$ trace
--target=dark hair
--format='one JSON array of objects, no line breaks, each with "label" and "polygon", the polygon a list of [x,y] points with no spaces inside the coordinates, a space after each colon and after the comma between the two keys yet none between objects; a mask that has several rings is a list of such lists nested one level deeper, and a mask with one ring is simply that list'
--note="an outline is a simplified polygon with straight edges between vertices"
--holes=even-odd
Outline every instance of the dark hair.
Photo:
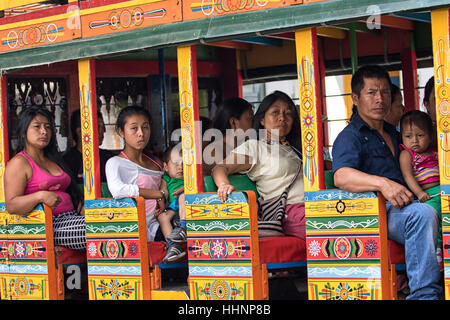
[{"label": "dark hair", "polygon": [[[77,129],[80,128],[81,128],[81,116],[80,109],[76,109],[78,110],[73,111],[70,118],[70,126],[72,137],[72,138],[77,145],[78,143],[79,138],[77,134]],[[97,117],[103,119],[103,117],[100,111],[97,111]]]},{"label": "dark hair", "polygon": [[19,119],[18,124],[16,129],[16,133],[18,138],[17,152],[24,150],[26,143],[26,137],[28,128],[31,122],[36,116],[40,115],[44,117],[49,121],[51,129],[51,137],[48,145],[44,149],[44,156],[49,157],[58,154],[59,150],[58,149],[55,131],[55,126],[54,119],[52,113],[45,108],[37,106],[31,106],[29,107],[25,107],[20,113],[18,117]]},{"label": "dark hair", "polygon": [[260,122],[264,117],[268,109],[278,100],[280,100],[286,103],[292,112],[293,118],[293,124],[291,130],[287,136],[287,141],[295,148],[301,152],[301,144],[300,119],[297,108],[291,98],[286,94],[280,91],[274,91],[274,92],[266,96],[260,104],[256,113],[253,120],[253,129],[255,129],[257,134],[259,138],[259,130],[264,128]]},{"label": "dark hair", "polygon": [[123,132],[127,118],[133,115],[141,115],[146,116],[150,124],[151,122],[151,116],[148,110],[142,107],[136,106],[127,106],[121,110],[117,118],[116,124],[116,128],[117,132],[120,128]]},{"label": "dark hair", "polygon": [[396,95],[401,94],[401,90],[400,89],[397,85],[393,84],[391,84],[391,103],[393,103],[395,99]]},{"label": "dark hair", "polygon": [[432,90],[433,92],[434,86],[434,76],[432,76],[427,82],[424,89],[424,96],[423,100],[424,104],[426,101],[428,104],[430,97]]},{"label": "dark hair", "polygon": [[400,120],[400,133],[402,134],[405,126],[410,125],[408,126],[414,125],[418,127],[422,130],[428,133],[428,134],[432,139],[434,136],[434,131],[433,124],[431,118],[427,113],[417,110],[413,110],[404,114]]},{"label": "dark hair", "polygon": [[252,105],[246,100],[241,98],[235,97],[236,98],[225,99],[219,107],[218,112],[215,117],[213,121],[213,128],[220,130],[224,135],[226,132],[226,130],[231,128],[230,123],[230,119],[233,118],[239,119],[245,111],[249,110],[253,110]]},{"label": "dark hair", "polygon": [[[171,158],[171,154],[173,150],[177,145],[178,144],[173,143],[171,144],[170,144],[168,148],[164,151],[162,158],[162,160],[164,163],[168,163],[169,162]],[[181,153],[181,150],[180,151]]]},{"label": "dark hair", "polygon": [[[383,78],[387,80],[390,88],[392,87],[392,83],[389,75],[385,68],[378,65],[367,65],[359,67],[353,75],[351,81],[351,85],[352,93],[356,94],[359,98],[361,91],[364,87],[365,81],[364,79],[369,78],[383,79]],[[355,113],[357,113],[357,109],[355,105],[353,105],[352,112],[350,119],[351,122]]]},{"label": "dark hair", "polygon": [[64,162],[58,149],[55,131],[55,125],[52,113],[45,108],[37,106],[30,106],[21,111],[17,128],[18,145],[17,152],[23,151],[26,144],[26,137],[28,128],[31,122],[36,116],[40,115],[46,118],[50,124],[51,136],[49,144],[44,149],[44,155],[52,161],[58,164],[64,172],[68,174],[71,179],[71,182],[69,186],[66,190],[67,193],[71,195],[72,202],[76,210],[83,197],[76,183],[71,169]]},{"label": "dark hair", "polygon": [[378,65],[367,65],[359,68],[357,70],[352,77],[351,82],[351,86],[352,92],[360,96],[360,91],[364,88],[365,80],[363,80],[367,78],[386,79],[388,82],[390,88],[392,84],[390,77],[386,69]]}]

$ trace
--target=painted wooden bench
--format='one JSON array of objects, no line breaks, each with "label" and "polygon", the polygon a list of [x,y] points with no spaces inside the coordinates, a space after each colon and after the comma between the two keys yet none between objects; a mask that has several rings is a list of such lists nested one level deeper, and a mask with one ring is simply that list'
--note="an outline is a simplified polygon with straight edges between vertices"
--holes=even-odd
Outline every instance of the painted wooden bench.
[{"label": "painted wooden bench", "polygon": [[308,272],[308,293],[309,299],[318,300],[364,300],[397,299],[396,276],[396,265],[404,264],[404,247],[387,238],[387,223],[385,201],[382,195],[373,192],[353,193],[337,189],[305,193]]},{"label": "painted wooden bench", "polygon": [[51,209],[45,205],[39,204],[28,214],[23,216],[8,214],[3,202],[0,208],[0,293],[1,299],[14,300],[63,300],[65,292],[63,269],[64,265],[86,263],[85,251],[72,250],[54,245],[53,238],[53,225]]}]

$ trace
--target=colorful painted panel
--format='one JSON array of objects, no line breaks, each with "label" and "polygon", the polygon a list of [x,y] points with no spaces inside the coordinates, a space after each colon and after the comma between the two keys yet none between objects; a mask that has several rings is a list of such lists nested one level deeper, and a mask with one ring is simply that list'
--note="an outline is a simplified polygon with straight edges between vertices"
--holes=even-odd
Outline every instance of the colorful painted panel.
[{"label": "colorful painted panel", "polygon": [[181,1],[156,0],[133,0],[109,5],[81,10],[81,21],[84,38],[94,36],[126,31],[138,28],[150,27],[149,26],[181,21]]},{"label": "colorful painted panel", "polygon": [[381,261],[383,254],[387,255],[387,247],[382,245],[380,233],[381,223],[378,215],[379,205],[374,193],[355,194],[338,190],[326,190],[328,191],[309,192],[304,195],[307,200],[305,205],[307,236],[306,246],[308,263],[308,285],[309,299],[316,300],[347,300],[352,299],[365,300],[382,299],[382,266]]},{"label": "colorful painted panel", "polygon": [[183,16],[184,20],[189,20],[206,18],[239,13],[287,6],[302,3],[302,0],[246,0],[242,1],[230,0],[225,0],[221,1],[217,0],[205,0],[201,1],[197,0],[183,0]]},{"label": "colorful painted panel", "polygon": [[42,18],[1,25],[0,26],[0,52],[4,52],[52,44],[75,39],[81,37],[81,31],[80,26],[77,22],[79,18],[79,11],[77,7],[70,5],[65,13]]},{"label": "colorful painted panel", "polygon": [[253,299],[253,284],[251,280],[245,279],[242,280],[226,278],[216,278],[215,276],[213,281],[211,275],[202,279],[197,277],[195,281],[191,281],[190,292],[191,296],[191,300],[246,300]]},{"label": "colorful painted panel", "polygon": [[5,210],[5,206],[4,202],[0,203],[1,207],[0,216],[0,299],[8,299],[7,288],[7,277],[9,273],[9,266],[8,243],[7,222],[7,218],[9,215]]},{"label": "colorful painted panel", "polygon": [[49,273],[47,261],[49,257],[49,249],[46,238],[45,213],[42,205],[38,205],[31,213],[25,216],[11,215],[5,212],[2,212],[3,219],[7,224],[6,228],[1,229],[1,251],[0,259],[4,259],[5,263],[0,265],[0,272],[4,276],[0,285],[1,295],[1,299],[27,300],[50,300]]},{"label": "colorful painted panel", "polygon": [[[334,281],[328,279],[323,281],[316,279],[313,284],[309,286],[308,295],[310,300],[381,300],[381,282],[378,280],[370,280],[365,281],[357,280],[356,281],[350,278],[345,278],[344,276]],[[359,275],[356,271],[356,275],[364,277],[368,275],[364,273]]]},{"label": "colorful painted panel", "polygon": [[98,139],[92,138],[97,136],[97,113],[95,83],[95,62],[91,59],[84,59],[78,61],[79,79],[80,106],[82,145],[83,167],[84,195],[84,199],[91,199],[100,198],[101,194],[100,179],[100,175],[98,145]]},{"label": "colorful painted panel", "polygon": [[311,191],[324,190],[325,188],[323,168],[322,135],[320,128],[321,121],[320,90],[320,80],[318,64],[317,35],[315,28],[310,29],[299,30],[295,32],[296,51],[299,88],[301,132],[302,136],[304,189],[306,191]]},{"label": "colorful painted panel", "polygon": [[[149,273],[147,249],[140,240],[140,227],[145,228],[145,216],[141,227],[139,221],[138,206],[135,199],[128,198],[119,200],[110,199],[88,200],[85,203],[86,231],[87,247],[89,294],[91,300],[140,300],[149,297],[149,287],[145,287],[143,283],[148,279]],[[143,242],[146,244],[146,234]]]},{"label": "colorful painted panel", "polygon": [[449,50],[449,9],[441,9],[431,11],[433,52],[433,60],[435,73],[434,78],[435,97],[436,103],[436,122],[437,130],[441,193],[442,220],[443,224],[442,230],[443,234],[445,278],[445,295],[446,299],[450,299],[450,252],[446,247],[450,230],[448,222],[450,219],[450,204],[449,206],[450,194],[450,78],[448,54]]},{"label": "colorful painted panel", "polygon": [[194,46],[177,47],[178,76],[179,80],[179,94],[182,137],[183,170],[184,176],[184,185],[186,194],[194,194],[203,191],[202,167],[201,132],[199,117],[198,100],[197,72],[196,67],[196,50]]},{"label": "colorful painted panel", "polygon": [[253,299],[255,283],[253,267],[260,268],[259,263],[252,260],[254,255],[251,235],[257,239],[256,230],[252,230],[250,223],[251,216],[249,203],[244,194],[240,192],[233,192],[224,204],[219,200],[216,193],[194,194],[186,195],[186,212],[188,241],[187,246],[188,251],[190,298],[196,300],[230,300]]}]

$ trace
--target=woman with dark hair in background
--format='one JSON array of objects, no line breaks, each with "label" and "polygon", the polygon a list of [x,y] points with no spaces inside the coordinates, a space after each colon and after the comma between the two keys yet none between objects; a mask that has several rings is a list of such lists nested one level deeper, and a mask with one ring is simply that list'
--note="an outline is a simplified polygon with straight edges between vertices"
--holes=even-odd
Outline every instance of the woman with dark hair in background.
[{"label": "woman with dark hair in background", "polygon": [[64,164],[59,154],[56,139],[54,120],[52,115],[46,108],[32,106],[25,109],[20,113],[17,130],[18,142],[18,152],[7,164],[5,174],[5,202],[7,211],[11,214],[25,215],[32,211],[38,203],[44,203],[52,209],[53,217],[54,240],[55,244],[73,249],[81,250],[86,248],[84,209],[81,193],[77,187],[74,179]]},{"label": "woman with dark hair in background", "polygon": [[203,168],[205,175],[210,175],[212,169],[218,160],[222,160],[227,157],[230,152],[244,141],[245,137],[245,132],[252,127],[253,113],[253,108],[251,104],[244,99],[235,97],[225,100],[220,106],[213,121],[212,128],[219,130],[221,134],[219,138],[205,147],[203,155],[204,155],[204,163]]},{"label": "woman with dark hair in background", "polygon": [[[63,155],[63,159],[72,172],[78,184],[83,184],[84,181],[83,176],[82,142],[81,127],[81,118],[80,109],[77,109],[71,114],[70,123],[72,138],[75,143],[73,147],[67,150]],[[101,182],[106,182],[105,166],[108,159],[115,155],[114,153],[108,150],[99,148],[100,174]],[[98,132],[98,146],[102,144],[104,138],[105,128],[104,120],[100,111],[97,112]]]},{"label": "woman with dark hair in background", "polygon": [[434,80],[434,76],[432,76],[427,82],[425,86],[424,93],[423,103],[427,110],[427,111],[430,116],[433,123],[434,127],[436,127],[436,112],[435,95]]},{"label": "woman with dark hair in background", "polygon": [[384,120],[397,128],[399,127],[401,117],[403,116],[404,111],[405,107],[403,104],[403,99],[402,94],[399,87],[397,85],[393,84],[391,86],[391,107],[389,112],[384,118]]},{"label": "woman with dark hair in background", "polygon": [[263,199],[270,199],[281,195],[288,185],[293,182],[292,186],[287,193],[286,215],[291,223],[289,231],[284,224],[284,234],[305,238],[304,193],[303,176],[300,171],[302,170],[300,125],[298,111],[291,98],[281,91],[276,91],[264,98],[255,115],[253,122],[253,128],[257,131],[258,139],[249,139],[232,151],[230,155],[214,167],[212,174],[215,183],[218,187],[218,196],[221,201],[225,201],[228,195],[235,190],[227,176],[238,172],[246,175],[256,184],[257,191]]}]

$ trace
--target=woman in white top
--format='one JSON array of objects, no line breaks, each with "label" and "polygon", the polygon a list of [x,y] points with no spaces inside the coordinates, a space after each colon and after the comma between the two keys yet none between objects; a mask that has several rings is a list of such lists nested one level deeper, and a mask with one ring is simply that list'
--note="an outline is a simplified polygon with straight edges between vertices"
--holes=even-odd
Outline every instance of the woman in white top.
[{"label": "woman in white top", "polygon": [[[228,175],[236,173],[245,173],[256,185],[258,192],[263,199],[269,199],[280,195],[294,178],[298,171],[302,169],[301,154],[300,119],[296,108],[291,98],[281,91],[276,91],[263,99],[254,117],[253,124],[253,129],[257,130],[258,140],[248,140],[232,151],[230,155],[220,163],[214,167],[212,174],[215,183],[218,187],[218,196],[221,201],[226,201],[227,195],[236,190],[229,182]],[[287,216],[295,217],[295,230],[292,229],[291,218],[289,230],[283,230],[288,235],[292,235],[305,239],[304,200],[303,174],[299,173],[288,193],[286,212]]]},{"label": "woman in white top", "polygon": [[[143,108],[134,106],[123,108],[117,117],[116,129],[118,133],[124,140],[125,145],[119,156],[112,157],[107,161],[105,169],[108,187],[113,197],[116,198],[135,197],[140,196],[145,199],[145,207],[147,227],[147,241],[154,241],[164,240],[164,238],[172,232],[172,223],[166,214],[166,196],[168,193],[166,184],[161,178],[163,173],[162,162],[158,159],[153,159],[149,156],[143,153],[143,151],[150,139],[151,130],[150,125],[151,117],[148,111]],[[172,262],[183,258],[186,254],[177,243],[172,242],[168,242],[168,247],[164,262]]]}]

